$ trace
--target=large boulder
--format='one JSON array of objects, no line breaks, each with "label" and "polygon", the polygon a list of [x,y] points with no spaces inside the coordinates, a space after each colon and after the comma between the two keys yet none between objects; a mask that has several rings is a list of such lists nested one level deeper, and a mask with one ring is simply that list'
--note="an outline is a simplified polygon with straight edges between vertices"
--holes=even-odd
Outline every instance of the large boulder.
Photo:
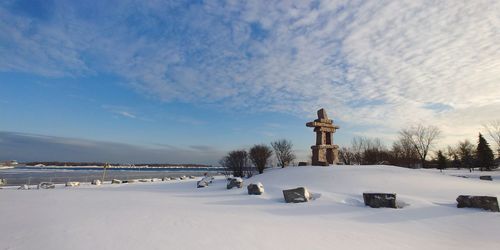
[{"label": "large boulder", "polygon": [[465,195],[461,195],[456,198],[458,208],[481,208],[487,210],[489,210],[495,212],[500,212],[497,197],[491,196],[479,196]]},{"label": "large boulder", "polygon": [[286,203],[293,203],[306,202],[310,200],[311,196],[307,189],[304,187],[299,187],[294,189],[284,190],[283,191],[284,198]]},{"label": "large boulder", "polygon": [[111,182],[111,184],[122,184],[122,181],[118,179],[113,179]]},{"label": "large boulder", "polygon": [[239,178],[231,178],[229,179],[226,187],[228,188],[226,189],[231,189],[235,187],[240,188],[244,187],[243,186],[243,181],[242,179],[238,177]]},{"label": "large boulder", "polygon": [[374,208],[379,208],[383,207],[392,208],[397,208],[396,205],[396,194],[394,193],[363,193],[363,197],[365,205]]},{"label": "large boulder", "polygon": [[481,176],[479,177],[481,180],[485,180],[492,181],[492,176]]},{"label": "large boulder", "polygon": [[255,183],[250,184],[247,186],[248,194],[251,195],[262,195],[260,194],[264,193],[264,189],[263,185],[259,182],[254,184]]},{"label": "large boulder", "polygon": [[55,188],[55,184],[51,182],[43,182],[38,185],[38,189],[53,189]]},{"label": "large boulder", "polygon": [[101,180],[97,179],[94,180],[90,183],[93,185],[101,185]]}]

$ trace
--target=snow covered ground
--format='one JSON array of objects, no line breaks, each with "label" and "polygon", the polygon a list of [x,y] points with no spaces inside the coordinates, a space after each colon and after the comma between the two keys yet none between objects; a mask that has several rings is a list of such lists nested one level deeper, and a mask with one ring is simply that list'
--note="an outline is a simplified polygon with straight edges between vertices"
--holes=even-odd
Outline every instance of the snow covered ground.
[{"label": "snow covered ground", "polygon": [[[415,170],[386,166],[358,166],[308,167],[274,169],[245,181],[245,186],[252,182],[262,182],[266,191],[262,196],[250,196],[246,194],[246,188],[226,190],[225,181],[222,177],[206,188],[196,189],[196,180],[94,186],[86,185],[70,188],[59,187],[54,190],[0,190],[0,249],[233,249],[455,249],[500,249],[500,214],[477,209],[457,209],[455,199],[459,194],[488,195],[500,196],[500,182],[457,177],[435,171]],[[375,209],[363,206],[362,195],[364,191],[395,192],[400,205],[405,206],[400,209]],[[281,190],[305,185],[316,199],[307,203],[285,204]]]}]

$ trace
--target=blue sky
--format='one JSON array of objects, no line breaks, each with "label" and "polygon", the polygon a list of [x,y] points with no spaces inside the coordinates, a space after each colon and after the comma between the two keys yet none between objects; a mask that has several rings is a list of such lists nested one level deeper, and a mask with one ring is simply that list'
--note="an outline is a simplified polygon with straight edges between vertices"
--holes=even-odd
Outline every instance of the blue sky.
[{"label": "blue sky", "polygon": [[389,146],[401,128],[420,123],[436,125],[444,131],[439,145],[475,138],[483,123],[500,118],[500,29],[500,4],[496,1],[221,1],[7,1],[0,4],[0,158],[24,160],[89,160],[129,162],[214,163],[227,151],[284,138],[292,140],[300,160],[305,160],[315,136],[304,123],[314,118],[316,110],[323,107],[341,128],[335,136],[335,143],[347,146],[353,136],[379,137]]}]

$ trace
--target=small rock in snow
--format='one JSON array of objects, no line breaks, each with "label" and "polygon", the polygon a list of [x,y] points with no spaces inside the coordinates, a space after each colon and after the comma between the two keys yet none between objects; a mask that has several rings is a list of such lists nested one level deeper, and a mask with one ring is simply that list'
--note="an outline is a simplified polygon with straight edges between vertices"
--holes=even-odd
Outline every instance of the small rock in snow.
[{"label": "small rock in snow", "polygon": [[123,182],[121,180],[117,179],[113,179],[111,183],[114,184],[120,184]]},{"label": "small rock in snow", "polygon": [[55,188],[55,184],[51,182],[43,182],[38,185],[39,190],[40,188],[43,189],[53,189]]},{"label": "small rock in snow", "polygon": [[231,189],[235,187],[240,188],[244,187],[243,186],[243,180],[240,178],[230,178],[228,182],[226,187],[228,188],[226,189]]},{"label": "small rock in snow", "polygon": [[491,196],[477,196],[465,195],[461,195],[456,199],[457,203],[457,207],[460,208],[468,207],[469,208],[481,208],[487,210],[489,210],[495,212],[500,212],[500,209],[499,209],[497,197]]},{"label": "small rock in snow", "polygon": [[481,180],[485,180],[492,181],[492,176],[481,176],[479,177]]},{"label": "small rock in snow", "polygon": [[260,194],[264,193],[264,188],[263,186],[260,182],[255,184],[254,183],[250,184],[247,186],[248,194],[251,195],[262,195]]},{"label": "small rock in snow", "polygon": [[394,193],[363,193],[363,197],[365,205],[374,208],[379,208],[383,207],[390,208],[397,208],[396,203],[396,194]]},{"label": "small rock in snow", "polygon": [[75,187],[80,185],[80,182],[66,182],[65,186],[68,187]]},{"label": "small rock in snow", "polygon": [[305,202],[309,201],[311,197],[309,192],[308,191],[305,187],[298,187],[298,188],[286,190],[283,190],[284,200],[285,198],[286,203],[296,203]]}]

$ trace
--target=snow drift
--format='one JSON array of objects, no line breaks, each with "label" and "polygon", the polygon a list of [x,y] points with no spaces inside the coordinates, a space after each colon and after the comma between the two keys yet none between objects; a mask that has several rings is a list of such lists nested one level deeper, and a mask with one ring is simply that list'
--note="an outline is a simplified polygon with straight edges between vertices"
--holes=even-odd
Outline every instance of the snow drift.
[{"label": "snow drift", "polygon": [[[0,249],[235,249],[469,249],[479,247],[483,249],[499,249],[500,214],[476,209],[457,209],[455,199],[461,194],[498,196],[500,189],[500,183],[445,175],[435,171],[415,170],[386,166],[352,166],[318,167],[307,166],[268,170],[263,174],[244,180],[244,188],[227,190],[224,177],[216,178],[212,184],[204,188],[196,188],[196,180],[92,186],[83,184],[79,187],[67,188],[59,186],[54,190],[0,190]],[[375,209],[364,206],[362,193],[367,191],[396,193],[400,209]],[[282,190],[305,186],[313,196],[311,201],[306,203],[288,204],[284,202]],[[246,184],[261,182],[266,192],[258,196],[247,194]]]}]

